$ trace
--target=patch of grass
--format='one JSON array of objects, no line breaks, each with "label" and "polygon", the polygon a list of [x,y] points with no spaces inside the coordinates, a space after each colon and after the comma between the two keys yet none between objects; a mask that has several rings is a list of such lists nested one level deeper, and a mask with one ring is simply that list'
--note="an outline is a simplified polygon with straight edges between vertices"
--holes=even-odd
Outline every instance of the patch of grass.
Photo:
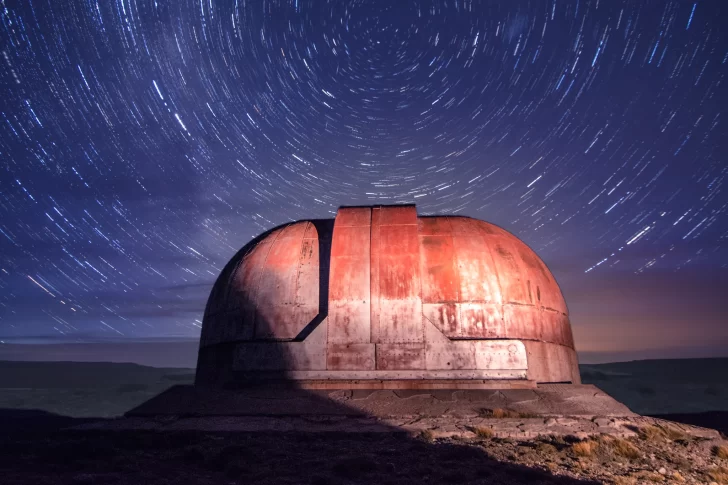
[{"label": "patch of grass", "polygon": [[684,482],[685,480],[685,479],[678,471],[674,471],[671,476],[675,481]]},{"label": "patch of grass", "polygon": [[492,429],[491,428],[479,427],[475,427],[474,430],[475,435],[479,438],[484,439],[489,439],[493,437],[494,433]]},{"label": "patch of grass", "polygon": [[598,443],[594,441],[590,440],[582,441],[572,444],[571,450],[576,456],[587,457],[594,455],[595,452],[598,447]]},{"label": "patch of grass", "polygon": [[660,427],[652,425],[646,425],[638,429],[638,433],[641,438],[646,441],[653,442],[659,442],[663,441],[666,437],[665,433]]},{"label": "patch of grass", "polygon": [[673,441],[684,441],[689,440],[690,436],[681,430],[677,428],[672,426],[667,425],[662,427],[667,438]]},{"label": "patch of grass", "polygon": [[537,451],[542,453],[545,454],[550,455],[558,453],[558,452],[557,448],[553,445],[549,443],[546,443],[542,442],[537,444],[536,449]]},{"label": "patch of grass", "polygon": [[630,477],[636,478],[637,482],[635,483],[644,483],[648,482],[659,483],[665,482],[666,480],[665,476],[653,471],[642,470],[631,474]]},{"label": "patch of grass", "polygon": [[711,450],[713,455],[719,458],[723,459],[728,460],[728,445],[716,445],[718,446],[713,446]]},{"label": "patch of grass", "polygon": [[621,456],[628,459],[633,460],[640,458],[642,455],[640,451],[634,444],[629,441],[625,439],[620,438],[616,438],[609,444],[615,455]]},{"label": "patch of grass", "polygon": [[710,469],[707,473],[710,478],[714,481],[720,484],[728,484],[728,468],[720,466],[715,469],[711,470]]}]

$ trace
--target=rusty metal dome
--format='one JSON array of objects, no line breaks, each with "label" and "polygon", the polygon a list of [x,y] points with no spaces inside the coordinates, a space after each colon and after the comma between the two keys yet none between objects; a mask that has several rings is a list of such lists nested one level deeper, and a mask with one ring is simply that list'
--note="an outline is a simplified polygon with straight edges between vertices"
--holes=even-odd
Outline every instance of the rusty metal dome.
[{"label": "rusty metal dome", "polygon": [[414,206],[341,207],[334,220],[301,221],[276,228],[248,243],[225,267],[212,290],[204,315],[196,381],[197,385],[221,385],[252,380],[284,378],[312,387],[455,388],[531,387],[538,382],[581,382],[566,303],[552,274],[534,251],[512,234],[492,224],[467,217],[418,217]]}]

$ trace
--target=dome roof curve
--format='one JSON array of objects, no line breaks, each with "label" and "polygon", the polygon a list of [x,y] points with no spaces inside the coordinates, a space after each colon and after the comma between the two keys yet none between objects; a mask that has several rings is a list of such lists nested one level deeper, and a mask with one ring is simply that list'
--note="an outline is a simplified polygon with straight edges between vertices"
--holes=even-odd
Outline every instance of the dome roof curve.
[{"label": "dome roof curve", "polygon": [[251,241],[225,266],[210,295],[203,320],[197,381],[202,384],[230,380],[255,372],[285,372],[289,377],[306,379],[524,379],[536,382],[580,382],[567,306],[555,278],[537,254],[513,234],[493,224],[463,216],[417,216],[415,206],[341,207],[335,220],[300,221],[275,228]]}]

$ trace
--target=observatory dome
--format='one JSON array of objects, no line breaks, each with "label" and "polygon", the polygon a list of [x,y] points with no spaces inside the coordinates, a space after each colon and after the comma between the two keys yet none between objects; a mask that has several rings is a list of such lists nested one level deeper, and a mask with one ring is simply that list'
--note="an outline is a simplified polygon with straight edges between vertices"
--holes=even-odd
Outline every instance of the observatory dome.
[{"label": "observatory dome", "polygon": [[487,388],[495,385],[523,387],[540,382],[581,383],[566,303],[552,274],[535,252],[512,234],[490,223],[461,216],[418,217],[415,206],[340,207],[335,219],[302,221],[274,228],[247,244],[225,267],[213,287],[204,314],[196,380],[197,385],[218,386],[263,379],[286,379],[321,388],[362,386],[392,388]]}]

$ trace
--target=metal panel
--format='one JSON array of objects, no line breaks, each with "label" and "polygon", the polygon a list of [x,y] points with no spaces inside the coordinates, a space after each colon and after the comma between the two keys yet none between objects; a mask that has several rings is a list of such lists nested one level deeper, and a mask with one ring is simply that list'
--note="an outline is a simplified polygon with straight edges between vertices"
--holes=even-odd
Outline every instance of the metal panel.
[{"label": "metal panel", "polygon": [[508,337],[505,326],[502,311],[502,305],[499,303],[462,303],[457,305],[459,313],[457,333],[448,337],[475,338],[504,338]]},{"label": "metal panel", "polygon": [[425,350],[424,343],[407,344],[403,343],[398,343],[394,344],[377,344],[376,349],[376,370],[416,370],[425,368]]},{"label": "metal panel", "polygon": [[437,328],[440,332],[449,337],[458,335],[459,323],[458,324],[459,313],[458,304],[454,303],[423,303],[423,316]]},{"label": "metal panel", "polygon": [[415,205],[396,205],[394,206],[381,206],[381,225],[418,225],[418,219]]},{"label": "metal panel", "polygon": [[459,276],[456,270],[452,238],[450,234],[445,234],[419,235],[420,253],[421,281],[422,288],[421,293],[423,303],[455,302],[459,300]]},{"label": "metal panel", "polygon": [[536,307],[529,305],[523,305],[507,304],[503,306],[504,315],[504,319],[506,323],[507,333],[510,338],[514,338],[538,340],[541,338],[541,313]]},{"label": "metal panel", "polygon": [[364,226],[369,227],[371,224],[371,207],[341,207],[338,211],[335,220],[335,227]]},{"label": "metal panel", "polygon": [[534,304],[532,296],[529,296],[527,280],[519,262],[519,256],[518,249],[514,244],[515,236],[486,235],[485,240],[485,244],[487,245],[492,256],[494,268],[499,277],[499,281],[502,294],[502,302],[507,303]]},{"label": "metal panel", "polygon": [[453,230],[453,245],[455,249],[455,255],[460,282],[460,289],[459,293],[461,302],[489,302],[498,303],[502,302],[500,287],[496,270],[491,259],[488,254],[488,247],[484,242],[478,227],[478,221],[465,218],[452,218],[451,223]]},{"label": "metal panel", "polygon": [[513,247],[517,250],[520,264],[527,280],[531,282],[533,298],[535,305],[542,306],[565,314],[569,313],[559,287],[553,276],[541,259],[523,242],[513,237],[514,241]]},{"label": "metal panel", "polygon": [[[256,315],[255,324],[255,339],[292,339],[318,314],[319,308],[317,289],[318,285],[318,259],[316,254],[314,269],[313,239],[304,239],[309,223],[304,222],[290,225],[283,228],[271,245],[265,260],[255,296]],[[308,288],[299,294],[299,281],[301,277],[300,286]],[[304,240],[309,242],[304,246]]]},{"label": "metal panel", "polygon": [[425,358],[426,362],[425,368],[429,370],[451,370],[476,369],[475,349],[473,341],[451,341],[446,337],[431,323],[425,319],[423,323],[425,327]]},{"label": "metal panel", "polygon": [[373,304],[379,316],[378,332],[373,333],[373,341],[380,343],[407,343],[423,341],[423,330],[421,321],[422,307],[420,296],[420,271],[419,242],[417,232],[417,214],[414,206],[398,206],[394,207],[381,207],[373,223],[372,231],[377,243],[371,246],[372,260],[379,264],[377,279],[380,287],[371,291],[378,293],[378,304],[373,299]]},{"label": "metal panel", "polygon": [[520,341],[516,340],[495,340],[491,341],[474,341],[476,364],[476,369],[521,369],[526,370],[528,366],[526,351],[524,344]]},{"label": "metal panel", "polygon": [[580,379],[578,371],[578,362],[576,354],[574,350],[570,348],[550,343],[534,341],[525,341],[524,344],[526,348],[528,359],[528,378],[541,382],[566,382],[579,383]]},{"label": "metal panel", "polygon": [[341,208],[337,214],[333,232],[330,263],[328,342],[341,344],[354,343],[366,343],[370,341],[371,332],[370,321],[370,266],[371,210],[359,208]]},{"label": "metal panel", "polygon": [[323,320],[303,342],[247,342],[236,345],[232,369],[240,371],[261,370],[277,370],[281,371],[296,370],[308,371],[325,370],[327,354],[326,343],[326,320]]},{"label": "metal panel", "polygon": [[380,298],[380,239],[381,211],[381,207],[373,207],[371,215],[371,229],[370,266],[371,270],[370,279],[370,342],[380,342],[380,322],[381,316],[380,309],[381,305]]},{"label": "metal panel", "polygon": [[327,370],[375,370],[375,344],[336,344],[329,341],[327,349]]}]

